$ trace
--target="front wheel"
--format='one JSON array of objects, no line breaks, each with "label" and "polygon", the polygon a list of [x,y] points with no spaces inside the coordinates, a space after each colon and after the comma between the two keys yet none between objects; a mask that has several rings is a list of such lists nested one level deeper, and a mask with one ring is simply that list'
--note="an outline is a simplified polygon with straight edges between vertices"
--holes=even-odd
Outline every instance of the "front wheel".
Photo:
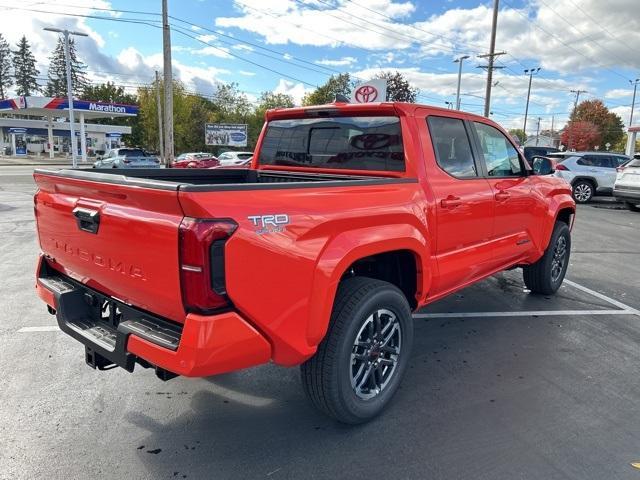
[{"label": "front wheel", "polygon": [[543,256],[534,264],[523,267],[523,276],[525,284],[532,293],[536,293],[548,295],[556,292],[560,287],[564,279],[569,264],[571,244],[570,230],[567,224],[563,222],[556,222],[549,244]]},{"label": "front wheel", "polygon": [[327,334],[319,346],[315,355],[301,366],[302,383],[306,394],[318,409],[341,422],[351,424],[363,423],[373,418],[383,410],[399,387],[401,379],[407,367],[413,341],[413,321],[409,305],[403,293],[390,283],[364,277],[355,277],[342,281],[337,293]]}]

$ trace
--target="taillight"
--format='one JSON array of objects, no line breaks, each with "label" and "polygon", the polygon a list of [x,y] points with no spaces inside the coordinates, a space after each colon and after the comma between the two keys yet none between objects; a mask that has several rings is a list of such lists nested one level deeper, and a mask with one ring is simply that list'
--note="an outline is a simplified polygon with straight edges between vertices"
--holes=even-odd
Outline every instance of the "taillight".
[{"label": "taillight", "polygon": [[622,172],[627,168],[624,166],[619,166],[615,168],[618,173]]},{"label": "taillight", "polygon": [[226,306],[229,304],[226,294],[224,263],[224,247],[226,242],[236,229],[238,224],[229,219],[198,219],[186,217],[182,221],[179,228],[180,254],[180,268],[182,297],[186,311],[206,314]]},{"label": "taillight", "polygon": [[555,170],[565,171],[569,171],[569,168],[564,165],[560,163],[555,166]]}]

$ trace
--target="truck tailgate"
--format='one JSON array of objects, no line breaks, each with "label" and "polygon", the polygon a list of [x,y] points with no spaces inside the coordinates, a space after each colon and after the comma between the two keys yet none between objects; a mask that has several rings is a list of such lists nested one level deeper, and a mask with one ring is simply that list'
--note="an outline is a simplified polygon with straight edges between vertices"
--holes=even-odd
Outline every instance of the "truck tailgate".
[{"label": "truck tailgate", "polygon": [[[176,321],[184,322],[185,314],[182,305],[180,282],[178,233],[183,214],[178,201],[176,185],[166,182],[148,182],[148,188],[144,180],[113,183],[87,179],[81,171],[66,175],[62,173],[37,171],[34,176],[38,189],[35,198],[35,210],[40,246],[54,268],[100,292],[114,297],[124,302]],[[113,180],[125,177],[109,175]]]}]

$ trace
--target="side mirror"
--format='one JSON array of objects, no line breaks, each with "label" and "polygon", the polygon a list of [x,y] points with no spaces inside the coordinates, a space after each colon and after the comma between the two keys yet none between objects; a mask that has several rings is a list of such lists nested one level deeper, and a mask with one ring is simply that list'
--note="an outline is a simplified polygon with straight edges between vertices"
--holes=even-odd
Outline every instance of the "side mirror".
[{"label": "side mirror", "polygon": [[545,157],[538,157],[532,157],[532,167],[535,175],[548,175],[553,174],[555,170],[553,162],[549,158]]}]

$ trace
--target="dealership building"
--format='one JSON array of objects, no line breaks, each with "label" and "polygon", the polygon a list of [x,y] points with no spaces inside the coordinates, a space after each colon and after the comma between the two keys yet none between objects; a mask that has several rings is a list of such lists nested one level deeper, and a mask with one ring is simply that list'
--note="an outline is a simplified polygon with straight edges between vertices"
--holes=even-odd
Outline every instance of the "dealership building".
[{"label": "dealership building", "polygon": [[[15,155],[48,155],[51,159],[56,155],[65,155],[70,153],[70,130],[68,100],[63,98],[28,96],[0,100],[0,153]],[[122,135],[131,134],[131,127],[116,124],[118,119],[137,116],[139,110],[138,106],[86,100],[74,100],[73,105],[75,120],[75,133],[79,140],[76,144],[83,161],[87,161],[87,156],[121,146]],[[90,123],[93,120],[106,118],[112,120],[107,124]]]}]

